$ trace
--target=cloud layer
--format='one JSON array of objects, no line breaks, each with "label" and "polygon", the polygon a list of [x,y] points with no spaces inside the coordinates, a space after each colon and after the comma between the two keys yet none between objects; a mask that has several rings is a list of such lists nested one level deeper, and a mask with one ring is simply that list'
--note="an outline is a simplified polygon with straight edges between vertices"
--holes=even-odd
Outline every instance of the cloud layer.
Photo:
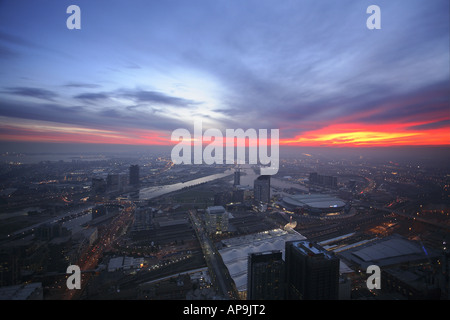
[{"label": "cloud layer", "polygon": [[64,25],[65,4],[42,4],[37,8],[25,7],[12,0],[0,3],[0,112],[3,140],[17,140],[68,141],[143,144],[169,143],[170,133],[177,128],[192,128],[194,121],[203,120],[205,128],[278,128],[283,143],[297,145],[335,145],[450,144],[449,33],[449,1],[436,0],[426,4],[420,0],[412,0],[407,3],[378,0],[382,15],[382,30],[366,29],[367,1],[241,1],[198,1],[197,5],[184,1],[159,2],[135,1],[128,6],[119,1],[110,1],[106,11],[102,4],[79,0],[83,18],[81,31],[69,31]]}]

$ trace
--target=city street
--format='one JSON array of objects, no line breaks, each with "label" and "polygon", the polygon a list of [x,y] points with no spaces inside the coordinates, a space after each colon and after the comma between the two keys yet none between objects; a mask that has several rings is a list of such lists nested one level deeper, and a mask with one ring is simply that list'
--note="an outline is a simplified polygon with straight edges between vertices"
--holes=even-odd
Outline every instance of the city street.
[{"label": "city street", "polygon": [[219,254],[206,231],[205,231],[200,219],[196,214],[195,210],[190,210],[189,215],[191,219],[193,227],[195,228],[198,239],[200,241],[204,256],[212,278],[213,284],[217,286],[220,294],[222,294],[225,299],[237,299],[237,295],[234,289],[231,284],[232,280],[228,273],[226,268],[222,261]]}]

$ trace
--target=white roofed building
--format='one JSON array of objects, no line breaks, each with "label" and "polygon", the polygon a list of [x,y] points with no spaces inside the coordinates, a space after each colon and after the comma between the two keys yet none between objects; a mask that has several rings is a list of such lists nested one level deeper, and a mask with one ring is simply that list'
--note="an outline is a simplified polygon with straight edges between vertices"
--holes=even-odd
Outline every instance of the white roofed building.
[{"label": "white roofed building", "polygon": [[287,210],[295,212],[300,211],[304,213],[308,213],[314,215],[330,215],[343,213],[347,205],[343,200],[337,197],[331,195],[325,194],[302,194],[290,195],[290,194],[284,196],[282,200],[279,204]]},{"label": "white roofed building", "polygon": [[247,288],[247,277],[248,255],[252,253],[258,253],[268,251],[281,251],[284,258],[285,244],[286,241],[301,240],[306,238],[302,235],[292,230],[273,229],[273,230],[266,231],[244,236],[222,240],[223,249],[218,250],[224,263],[228,269],[230,275],[235,283],[237,289],[241,294],[246,292]]}]

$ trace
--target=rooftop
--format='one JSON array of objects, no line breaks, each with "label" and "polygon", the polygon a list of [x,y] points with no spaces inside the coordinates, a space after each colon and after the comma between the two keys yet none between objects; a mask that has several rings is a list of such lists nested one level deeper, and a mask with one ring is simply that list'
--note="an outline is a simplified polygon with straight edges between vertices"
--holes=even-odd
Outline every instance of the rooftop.
[{"label": "rooftop", "polygon": [[225,208],[222,206],[212,206],[207,208],[207,212],[210,214],[222,214],[226,212]]},{"label": "rooftop", "polygon": [[371,241],[356,248],[351,249],[339,252],[339,254],[350,261],[358,264],[362,267],[367,267],[368,265],[375,264],[379,266],[385,266],[433,258],[438,254],[429,248],[425,249],[420,243],[406,239],[397,234],[393,234],[393,235],[379,240]]},{"label": "rooftop", "polygon": [[288,195],[283,198],[284,202],[290,205],[300,207],[308,207],[321,209],[330,208],[339,208],[345,206],[345,202],[338,198],[330,195],[324,194],[297,194],[295,195]]},{"label": "rooftop", "polygon": [[316,243],[305,239],[306,240],[297,241],[293,242],[293,247],[300,251],[303,254],[311,256],[322,255],[326,258],[330,259],[334,256],[331,254],[325,249]]},{"label": "rooftop", "polygon": [[247,284],[247,271],[248,255],[254,253],[272,251],[281,251],[284,258],[285,244],[286,241],[302,240],[306,238],[304,236],[294,231],[287,231],[280,229],[274,229],[267,231],[261,232],[245,236],[228,239],[222,241],[224,248],[219,251],[224,262],[239,291],[243,291],[246,290]]},{"label": "rooftop", "polygon": [[42,294],[42,283],[36,282],[37,283],[32,283],[19,285],[7,286],[0,288],[0,300],[42,300],[43,295]]}]

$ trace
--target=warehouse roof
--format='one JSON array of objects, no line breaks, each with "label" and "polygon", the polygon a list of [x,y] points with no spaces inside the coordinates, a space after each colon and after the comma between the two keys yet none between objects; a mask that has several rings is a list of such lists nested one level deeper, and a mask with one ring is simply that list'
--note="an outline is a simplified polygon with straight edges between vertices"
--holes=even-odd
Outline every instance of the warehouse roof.
[{"label": "warehouse roof", "polygon": [[338,198],[330,195],[324,194],[298,194],[294,195],[288,195],[283,197],[283,201],[288,204],[293,206],[300,207],[308,207],[321,209],[330,208],[339,208],[345,206],[345,202]]},{"label": "warehouse roof", "polygon": [[369,242],[359,247],[339,252],[340,255],[364,268],[372,264],[380,266],[386,266],[404,263],[407,262],[419,261],[425,259],[431,259],[439,254],[430,248],[425,249],[425,247],[419,242],[406,239],[397,234],[390,235],[392,236]]},{"label": "warehouse roof", "polygon": [[254,253],[277,250],[281,251],[284,258],[285,244],[286,241],[301,240],[306,238],[304,236],[294,231],[287,231],[280,229],[274,229],[272,230],[266,231],[240,237],[223,240],[222,243],[225,247],[219,251],[224,262],[230,274],[233,279],[238,290],[242,291],[246,290],[247,284],[247,268],[248,256],[250,253]]}]

